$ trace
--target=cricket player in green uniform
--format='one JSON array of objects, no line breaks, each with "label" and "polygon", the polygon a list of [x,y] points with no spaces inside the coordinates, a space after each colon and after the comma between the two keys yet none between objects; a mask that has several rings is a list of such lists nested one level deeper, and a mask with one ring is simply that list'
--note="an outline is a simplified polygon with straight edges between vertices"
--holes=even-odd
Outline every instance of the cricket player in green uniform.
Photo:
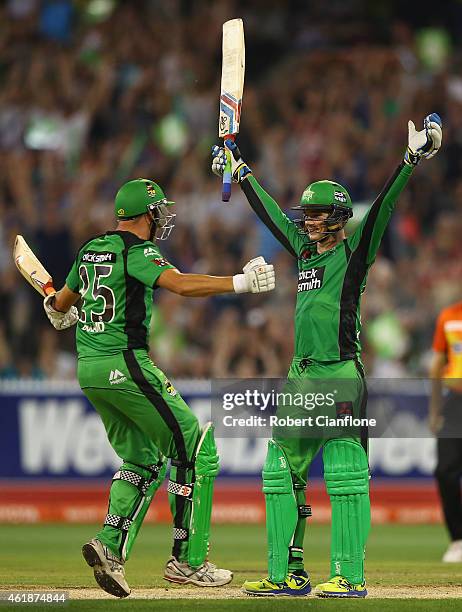
[{"label": "cricket player in green uniform", "polygon": [[[299,224],[289,219],[255,179],[232,140],[225,141],[226,150],[215,146],[212,150],[212,171],[221,176],[228,154],[232,167],[233,180],[239,183],[252,208],[298,263],[298,289],[295,316],[295,353],[288,375],[289,381],[303,381],[307,384],[324,381],[349,381],[340,391],[348,394],[336,400],[337,415],[364,416],[366,397],[360,342],[360,298],[365,288],[368,271],[374,260],[397,199],[420,159],[433,157],[441,146],[442,136],[441,120],[436,113],[426,117],[423,130],[417,132],[413,123],[409,122],[408,146],[405,156],[353,234],[347,238],[343,228],[353,213],[350,196],[343,186],[328,179],[312,183],[303,191],[298,209],[303,216]],[[308,470],[316,454],[323,447],[324,477],[332,508],[331,563],[329,580],[316,586],[315,593],[322,597],[365,597],[367,593],[364,572],[364,552],[370,526],[369,475],[367,452],[367,432],[357,431],[356,435],[318,438],[283,436],[279,429],[274,429],[263,471],[263,487],[266,503],[269,575],[266,579],[245,582],[244,591],[251,595],[308,595],[312,589],[303,561],[303,546],[306,518],[311,513],[305,497]]]},{"label": "cricket player in green uniform", "polygon": [[[172,228],[174,215],[161,187],[150,180],[137,179],[123,185],[115,198],[116,229],[91,239],[81,247],[63,288],[44,300],[44,309],[55,328],[61,329],[77,323],[78,379],[82,390],[101,416],[111,445],[123,461],[111,484],[108,513],[101,531],[81,549],[85,560],[93,569],[96,580],[103,589],[119,598],[129,595],[130,590],[125,578],[124,566],[154,495],[165,477],[167,457],[172,459],[168,492],[174,522],[172,555],[166,565],[164,577],[171,582],[210,587],[224,585],[232,580],[232,572],[218,568],[207,560],[214,479],[218,472],[219,462],[211,423],[201,430],[197,419],[165,375],[151,360],[148,354],[148,333],[151,317],[154,289],[161,287],[183,296],[202,297],[231,292],[264,292],[275,288],[274,268],[259,257],[246,264],[243,274],[226,277],[181,273],[164,259],[154,240],[167,238]],[[74,304],[82,298],[80,317]]]}]

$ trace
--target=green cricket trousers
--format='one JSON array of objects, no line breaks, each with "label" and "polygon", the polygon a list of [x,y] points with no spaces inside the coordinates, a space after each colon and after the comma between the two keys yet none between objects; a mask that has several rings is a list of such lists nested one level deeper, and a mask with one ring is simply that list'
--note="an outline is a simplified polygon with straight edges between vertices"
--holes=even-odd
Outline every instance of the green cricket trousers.
[{"label": "green cricket trousers", "polygon": [[[355,429],[343,438],[342,429],[334,435],[329,427],[315,430],[314,434],[303,429],[291,431],[290,436],[284,435],[284,428],[273,429],[273,438],[284,453],[290,469],[299,515],[287,557],[288,571],[303,571],[303,547],[306,519],[312,511],[306,504],[306,489],[310,465],[319,451],[323,448],[324,477],[326,488],[331,500],[332,516],[331,561],[331,576],[342,575],[354,584],[360,584],[364,579],[364,550],[370,526],[369,473],[367,454],[367,431]],[[323,363],[294,357],[288,375],[288,387],[313,396],[321,391],[334,393],[335,400],[325,414],[331,417],[343,417],[350,413],[352,417],[365,417],[367,394],[361,363],[352,360]],[[295,413],[285,405],[278,405],[277,415],[282,416]]]},{"label": "green cricket trousers", "polygon": [[[131,549],[153,497],[165,477],[166,469],[166,458],[170,458],[172,464],[170,480],[182,484],[189,484],[193,479],[194,454],[200,435],[200,427],[196,417],[162,371],[153,364],[146,350],[125,350],[115,355],[80,358],[78,364],[78,381],[84,393],[101,417],[111,446],[124,463],[114,476],[111,486],[108,513],[103,528],[96,536],[117,555],[125,560],[129,557]],[[174,541],[172,553],[180,562],[187,559],[190,504],[186,498],[168,492],[174,526],[173,533]]]}]

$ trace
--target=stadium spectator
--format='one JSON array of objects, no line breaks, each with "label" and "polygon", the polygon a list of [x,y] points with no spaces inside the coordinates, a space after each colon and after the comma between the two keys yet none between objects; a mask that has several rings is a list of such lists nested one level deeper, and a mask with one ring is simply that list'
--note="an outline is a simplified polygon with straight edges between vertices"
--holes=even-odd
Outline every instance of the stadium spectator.
[{"label": "stadium spectator", "polygon": [[[0,7],[1,36],[0,141],[0,324],[3,330],[2,359],[16,364],[27,343],[30,363],[24,374],[40,370],[39,338],[46,323],[36,296],[14,270],[10,255],[15,233],[22,233],[60,282],[71,251],[111,223],[112,204],[117,184],[143,175],[167,185],[177,203],[178,222],[166,255],[183,270],[226,274],[251,252],[261,252],[282,270],[294,265],[250,214],[236,190],[229,205],[223,205],[213,179],[208,176],[209,145],[216,141],[217,103],[221,23],[234,14],[234,7],[200,0],[191,4],[148,0],[114,3],[72,3],[10,0]],[[375,374],[423,375],[428,364],[431,324],[439,309],[454,300],[462,263],[459,240],[462,208],[461,152],[462,94],[459,45],[442,51],[439,65],[428,61],[419,48],[419,28],[399,2],[367,4],[367,19],[359,18],[352,2],[326,4],[320,0],[309,2],[263,3],[252,0],[239,10],[246,23],[247,65],[241,145],[254,169],[282,205],[289,208],[308,181],[329,177],[347,186],[354,200],[356,218],[385,181],[402,146],[405,120],[423,116],[430,107],[442,115],[448,135],[439,159],[421,174],[402,198],[382,249],[382,261],[372,271],[362,310],[370,326],[364,330]],[[260,298],[219,298],[204,305],[190,301],[182,304],[157,292],[153,335],[157,318],[175,318],[176,334],[157,343],[154,359],[176,377],[281,375],[287,368],[292,328],[273,312],[290,312],[295,298],[295,284],[278,288],[259,315]],[[460,40],[458,3],[453,2],[441,21],[456,41]],[[72,353],[73,332],[60,335],[63,351]],[[194,345],[194,349],[171,362],[175,346]],[[383,346],[384,329],[392,329],[390,347]],[[266,145],[257,155],[256,143],[264,132]],[[11,376],[11,368],[1,365],[0,376]],[[237,345],[232,331],[237,325],[241,342]],[[219,339],[230,338],[224,348]]]}]

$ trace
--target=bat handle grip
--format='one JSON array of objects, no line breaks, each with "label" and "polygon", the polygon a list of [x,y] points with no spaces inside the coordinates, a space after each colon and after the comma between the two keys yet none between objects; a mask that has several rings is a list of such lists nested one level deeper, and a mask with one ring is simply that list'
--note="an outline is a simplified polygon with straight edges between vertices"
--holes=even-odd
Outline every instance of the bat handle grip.
[{"label": "bat handle grip", "polygon": [[[231,156],[229,151],[225,147],[226,163],[223,175],[222,201],[227,203],[230,199],[231,195],[232,175]],[[222,140],[230,139],[234,141],[235,135],[226,135]]]},{"label": "bat handle grip", "polygon": [[57,292],[53,285],[53,281],[50,279],[43,287],[44,292],[47,297],[49,295]]}]

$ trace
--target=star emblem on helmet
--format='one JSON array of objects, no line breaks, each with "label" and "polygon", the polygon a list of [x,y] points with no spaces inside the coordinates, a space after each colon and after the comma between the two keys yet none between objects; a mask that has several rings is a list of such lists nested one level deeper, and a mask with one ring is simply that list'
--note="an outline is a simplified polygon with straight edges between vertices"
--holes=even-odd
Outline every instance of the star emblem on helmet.
[{"label": "star emblem on helmet", "polygon": [[310,188],[309,186],[303,193],[302,198],[307,200],[311,200],[312,196],[313,198],[314,193]]}]

